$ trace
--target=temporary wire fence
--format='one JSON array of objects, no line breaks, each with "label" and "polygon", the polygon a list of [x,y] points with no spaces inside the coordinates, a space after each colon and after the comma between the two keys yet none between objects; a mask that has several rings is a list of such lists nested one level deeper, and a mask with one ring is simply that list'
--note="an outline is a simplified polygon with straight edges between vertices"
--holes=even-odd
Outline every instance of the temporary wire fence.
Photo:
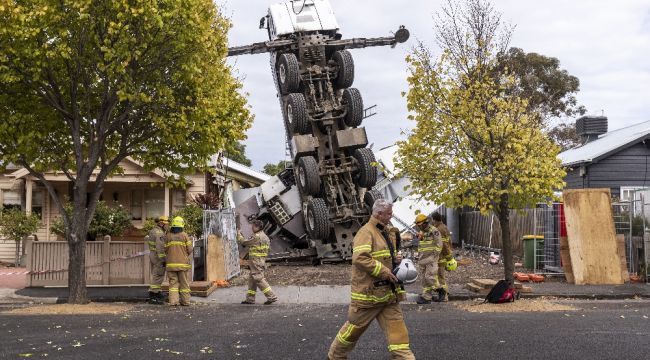
[{"label": "temporary wire fence", "polygon": [[208,210],[204,211],[203,224],[203,233],[206,240],[209,235],[215,235],[223,239],[226,273],[227,281],[240,274],[240,262],[238,244],[236,239],[237,235],[236,215],[233,209],[223,209],[221,210]]}]

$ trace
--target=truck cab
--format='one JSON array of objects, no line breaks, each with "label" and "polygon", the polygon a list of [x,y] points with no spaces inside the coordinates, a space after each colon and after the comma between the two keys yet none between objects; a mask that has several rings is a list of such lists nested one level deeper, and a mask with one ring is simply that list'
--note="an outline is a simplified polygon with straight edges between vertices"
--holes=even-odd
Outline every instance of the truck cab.
[{"label": "truck cab", "polygon": [[279,40],[296,33],[317,31],[320,32],[338,32],[339,26],[331,6],[328,0],[305,0],[303,1],[293,1],[274,4],[270,5],[268,15],[262,19],[261,24],[264,25],[265,20],[269,35],[269,40]]}]

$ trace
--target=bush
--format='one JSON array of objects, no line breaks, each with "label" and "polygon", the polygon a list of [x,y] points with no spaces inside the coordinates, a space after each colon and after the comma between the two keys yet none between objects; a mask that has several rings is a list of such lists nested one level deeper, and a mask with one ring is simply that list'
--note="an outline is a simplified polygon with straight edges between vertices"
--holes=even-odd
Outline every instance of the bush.
[{"label": "bush", "polygon": [[10,209],[4,210],[0,207],[0,235],[9,239],[10,240],[14,240],[16,244],[15,263],[16,268],[19,264],[20,258],[19,252],[20,244],[26,236],[32,235],[34,233],[38,230],[40,223],[40,218],[34,214],[28,215],[20,209]]},{"label": "bush", "polygon": [[181,216],[185,222],[185,227],[184,231],[189,235],[193,235],[197,238],[201,236],[203,229],[203,209],[199,205],[195,204],[188,204],[183,208],[174,213],[172,219],[177,216]]},{"label": "bush", "polygon": [[[88,239],[95,239],[100,236],[109,235],[112,237],[118,237],[124,234],[124,232],[132,226],[131,220],[131,216],[122,206],[114,207],[108,206],[104,201],[100,201],[97,205],[96,210],[90,225],[88,232]],[[60,217],[53,221],[50,229],[54,234],[65,237],[65,229],[63,219]],[[72,206],[69,202],[64,205],[66,213],[72,214]]]}]

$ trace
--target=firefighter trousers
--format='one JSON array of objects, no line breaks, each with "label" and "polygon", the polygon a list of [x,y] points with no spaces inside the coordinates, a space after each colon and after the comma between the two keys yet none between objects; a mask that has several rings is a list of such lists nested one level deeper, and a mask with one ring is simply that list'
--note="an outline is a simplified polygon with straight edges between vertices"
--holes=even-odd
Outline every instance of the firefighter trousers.
[{"label": "firefighter trousers", "polygon": [[432,300],[435,289],[439,288],[438,277],[438,266],[437,262],[433,262],[424,264],[418,264],[418,272],[422,277],[422,290],[421,297],[427,300]]},{"label": "firefighter trousers", "polygon": [[189,270],[183,271],[168,271],[167,275],[169,282],[169,304],[172,305],[189,305],[191,293],[190,293]]},{"label": "firefighter trousers", "polygon": [[388,344],[388,349],[391,355],[391,359],[405,359],[410,360],[415,358],[410,349],[408,331],[406,327],[401,309],[398,303],[390,304],[368,308],[360,308],[354,305],[350,306],[348,314],[348,320],[339,331],[331,345],[328,354],[328,359],[332,360],[347,359],[358,341],[374,319],[377,319],[379,325],[383,331]]},{"label": "firefighter trousers", "polygon": [[257,289],[261,290],[268,300],[277,300],[277,296],[273,292],[270,286],[264,277],[264,273],[260,271],[252,272],[249,274],[248,289],[246,296],[246,301],[250,303],[255,303],[256,291]]},{"label": "firefighter trousers", "polygon": [[149,292],[156,293],[160,293],[162,284],[165,276],[165,269],[163,266],[163,261],[158,260],[150,262],[150,283]]},{"label": "firefighter trousers", "polygon": [[445,276],[446,276],[446,266],[447,262],[443,261],[438,263],[437,278],[437,288],[440,288],[446,290],[444,291],[448,291],[448,288]]}]

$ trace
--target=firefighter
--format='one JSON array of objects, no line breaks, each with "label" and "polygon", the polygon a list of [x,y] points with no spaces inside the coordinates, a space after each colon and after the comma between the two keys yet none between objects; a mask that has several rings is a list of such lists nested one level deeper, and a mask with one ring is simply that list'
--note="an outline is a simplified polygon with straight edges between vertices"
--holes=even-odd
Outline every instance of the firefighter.
[{"label": "firefighter", "polygon": [[270,240],[263,230],[263,222],[255,219],[252,223],[253,234],[247,239],[244,238],[240,231],[238,231],[237,238],[238,242],[243,246],[248,247],[249,265],[250,270],[246,298],[241,304],[254,304],[257,289],[261,290],[267,299],[264,305],[269,305],[278,301],[277,297],[272,290],[265,278],[264,273],[266,265],[265,260],[268,255],[270,244]]},{"label": "firefighter", "polygon": [[451,241],[450,233],[446,225],[442,221],[442,217],[440,213],[434,212],[431,216],[433,224],[439,231],[442,239],[442,248],[438,262],[437,279],[437,287],[436,291],[438,294],[438,301],[444,302],[448,302],[448,286],[445,278],[447,265],[448,262],[453,259],[453,255]]},{"label": "firefighter", "polygon": [[165,274],[165,237],[169,224],[169,218],[166,216],[161,216],[156,219],[156,226],[148,232],[148,238],[150,265],[150,278],[149,297],[148,302],[152,304],[164,304],[164,298],[161,287]]},{"label": "firefighter", "polygon": [[330,347],[328,354],[329,359],[346,359],[354,348],[358,340],[367,329],[373,320],[377,320],[386,337],[390,354],[392,359],[416,359],[410,349],[408,331],[405,324],[399,302],[405,298],[405,291],[398,283],[398,279],[393,273],[393,269],[401,260],[397,253],[395,232],[389,232],[387,226],[392,216],[392,205],[381,198],[373,204],[373,214],[369,221],[359,230],[354,238],[353,243],[351,286],[351,301],[348,313],[348,319],[337,334]]},{"label": "firefighter", "polygon": [[182,217],[176,216],[171,223],[171,230],[166,236],[165,248],[166,254],[166,269],[169,282],[169,305],[175,306],[179,305],[186,306],[190,306],[190,283],[189,274],[191,267],[191,255],[193,251],[193,245],[188,235],[183,231],[185,223]]},{"label": "firefighter", "polygon": [[422,277],[422,291],[419,297],[416,301],[419,304],[430,304],[433,298],[433,291],[440,287],[437,282],[437,275],[439,255],[442,249],[442,240],[441,235],[437,228],[429,223],[429,218],[425,215],[421,213],[416,216],[416,225],[420,231],[418,237],[420,238],[418,250],[419,255],[418,264],[418,272]]}]

